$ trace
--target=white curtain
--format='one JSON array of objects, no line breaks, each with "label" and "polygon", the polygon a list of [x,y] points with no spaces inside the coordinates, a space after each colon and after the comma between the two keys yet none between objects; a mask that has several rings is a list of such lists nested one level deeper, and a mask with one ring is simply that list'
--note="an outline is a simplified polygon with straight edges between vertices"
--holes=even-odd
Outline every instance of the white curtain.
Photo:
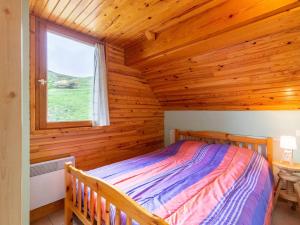
[{"label": "white curtain", "polygon": [[93,105],[93,126],[106,126],[110,125],[109,114],[108,100],[107,81],[107,75],[105,55],[105,46],[102,44],[97,43],[95,46],[94,63],[95,69],[94,67],[94,72]]}]

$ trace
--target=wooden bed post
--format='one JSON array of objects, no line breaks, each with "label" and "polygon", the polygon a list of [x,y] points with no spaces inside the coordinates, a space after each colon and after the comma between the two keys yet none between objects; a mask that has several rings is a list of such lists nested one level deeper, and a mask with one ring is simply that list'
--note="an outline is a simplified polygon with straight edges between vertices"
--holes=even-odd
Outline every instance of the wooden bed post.
[{"label": "wooden bed post", "polygon": [[70,206],[72,195],[72,190],[71,177],[69,169],[69,166],[73,164],[71,162],[69,162],[64,165],[65,170],[65,185],[66,189],[64,209],[65,217],[65,225],[72,225],[72,221],[73,215],[72,208],[71,210]]},{"label": "wooden bed post", "polygon": [[267,158],[271,168],[273,170],[272,162],[273,160],[273,139],[270,137],[268,137],[267,140]]},{"label": "wooden bed post", "polygon": [[180,138],[179,131],[178,129],[174,129],[174,135],[175,139],[174,137],[175,142],[179,141]]}]

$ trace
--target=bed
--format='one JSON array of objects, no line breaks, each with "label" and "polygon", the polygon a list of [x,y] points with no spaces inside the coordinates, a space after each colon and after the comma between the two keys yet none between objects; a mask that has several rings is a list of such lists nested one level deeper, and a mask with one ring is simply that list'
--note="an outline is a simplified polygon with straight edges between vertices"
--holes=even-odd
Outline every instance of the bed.
[{"label": "bed", "polygon": [[138,224],[142,225],[225,224],[236,224],[251,225],[270,224],[273,196],[273,179],[271,167],[272,163],[272,138],[259,138],[239,136],[220,132],[196,131],[183,131],[175,130],[174,135],[175,143],[163,149],[144,155],[85,172],[77,169],[70,164],[65,165],[66,192],[65,203],[65,225],[71,225],[73,213],[86,225],[94,224],[101,225],[106,224],[127,225]]}]

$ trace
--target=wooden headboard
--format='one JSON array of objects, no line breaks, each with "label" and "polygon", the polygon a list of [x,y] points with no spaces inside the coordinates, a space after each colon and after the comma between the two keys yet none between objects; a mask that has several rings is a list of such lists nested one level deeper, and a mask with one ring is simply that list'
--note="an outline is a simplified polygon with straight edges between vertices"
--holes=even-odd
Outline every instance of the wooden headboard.
[{"label": "wooden headboard", "polygon": [[266,154],[264,155],[268,161],[270,165],[272,165],[273,147],[273,142],[272,138],[268,137],[264,138],[252,137],[236,135],[231,134],[223,132],[209,131],[183,131],[175,129],[174,133],[175,139],[175,141],[184,140],[196,140],[203,141],[207,143],[212,143],[229,144],[250,149],[260,152],[261,146],[265,147],[266,151]]}]

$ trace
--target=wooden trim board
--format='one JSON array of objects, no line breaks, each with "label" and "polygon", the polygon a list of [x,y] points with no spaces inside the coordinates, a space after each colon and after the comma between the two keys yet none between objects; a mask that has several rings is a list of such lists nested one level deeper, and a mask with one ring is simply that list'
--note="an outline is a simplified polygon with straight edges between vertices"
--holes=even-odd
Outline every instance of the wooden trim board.
[{"label": "wooden trim board", "polygon": [[61,209],[63,209],[64,205],[64,199],[63,199],[56,201],[52,203],[46,205],[30,211],[30,223],[32,223],[44,217]]},{"label": "wooden trim board", "polygon": [[26,224],[25,218],[27,218],[24,214],[25,207],[23,208],[22,202],[25,189],[22,183],[22,178],[23,174],[22,167],[22,160],[24,160],[22,156],[23,151],[27,150],[22,146],[25,142],[22,132],[23,127],[26,126],[22,120],[23,111],[22,106],[24,100],[23,95],[22,75],[25,79],[25,74],[22,74],[22,30],[22,14],[23,8],[22,1],[16,0],[8,0],[10,1],[1,0],[0,3],[0,80],[0,190],[0,225],[13,225]]}]

